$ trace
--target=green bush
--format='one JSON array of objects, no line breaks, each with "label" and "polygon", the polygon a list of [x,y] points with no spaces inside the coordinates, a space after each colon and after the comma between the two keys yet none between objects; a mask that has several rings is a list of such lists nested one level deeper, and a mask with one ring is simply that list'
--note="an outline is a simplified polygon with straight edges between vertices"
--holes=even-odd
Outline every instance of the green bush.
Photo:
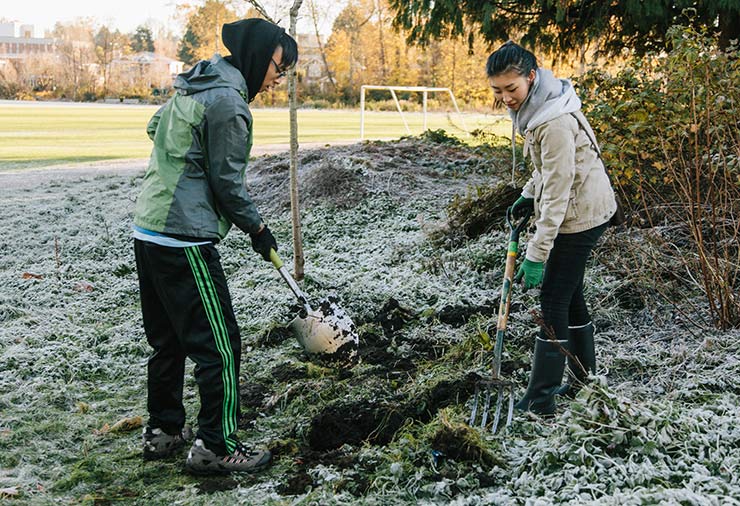
[{"label": "green bush", "polygon": [[300,107],[304,109],[328,109],[332,107],[332,103],[327,100],[323,99],[306,99],[301,102]]},{"label": "green bush", "polygon": [[740,266],[737,261],[740,255],[737,238],[740,234],[740,129],[740,61],[737,47],[720,51],[716,37],[677,25],[669,31],[673,49],[668,53],[632,59],[615,77],[595,69],[582,77],[578,83],[589,117],[601,143],[604,159],[620,192],[624,195],[632,223],[647,227],[669,224],[684,229],[689,240],[685,247],[678,248],[670,235],[665,234],[665,242],[679,253],[675,261],[697,278],[696,285],[706,297],[715,325],[722,328],[740,326]]},{"label": "green bush", "polygon": [[615,182],[626,197],[631,211],[645,210],[677,201],[681,184],[669,164],[679,162],[686,168],[697,148],[704,149],[709,159],[729,156],[727,169],[737,170],[737,126],[740,122],[740,89],[736,85],[740,80],[740,59],[736,49],[725,52],[718,50],[717,39],[678,25],[669,31],[674,49],[669,53],[632,58],[615,77],[600,69],[593,69],[579,78],[576,85],[584,101],[586,112],[599,140],[605,161]]}]

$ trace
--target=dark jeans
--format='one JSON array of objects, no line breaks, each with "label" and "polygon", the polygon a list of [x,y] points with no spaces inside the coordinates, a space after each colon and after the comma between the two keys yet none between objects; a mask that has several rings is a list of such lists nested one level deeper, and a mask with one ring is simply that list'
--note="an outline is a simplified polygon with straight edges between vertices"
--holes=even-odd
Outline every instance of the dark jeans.
[{"label": "dark jeans", "polygon": [[239,412],[239,395],[238,388],[241,342],[225,277],[217,250],[212,244],[182,248],[165,247],[135,239],[134,247],[139,281],[144,330],[153,352],[148,361],[148,396],[149,426],[173,434],[178,433],[184,425],[183,386],[186,356],[195,362],[195,376],[200,395],[201,407],[198,417],[198,436],[208,448],[220,456],[232,452],[236,444],[232,434],[236,431]]},{"label": "dark jeans", "polygon": [[[579,233],[557,235],[545,267],[544,276],[540,294],[542,316],[547,329],[553,332],[557,340],[568,341],[568,326],[581,326],[590,322],[590,316],[583,294],[583,282],[586,263],[592,250],[609,224],[604,224]],[[542,329],[540,335],[542,339],[547,340],[552,338],[547,330]]]}]

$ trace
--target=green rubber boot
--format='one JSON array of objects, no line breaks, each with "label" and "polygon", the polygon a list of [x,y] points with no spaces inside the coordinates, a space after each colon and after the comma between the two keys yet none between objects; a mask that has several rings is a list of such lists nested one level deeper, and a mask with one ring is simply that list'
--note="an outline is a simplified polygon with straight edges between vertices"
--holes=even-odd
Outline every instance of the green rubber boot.
[{"label": "green rubber boot", "polygon": [[573,398],[587,381],[589,374],[595,374],[596,370],[596,360],[594,342],[594,327],[592,321],[583,326],[569,327],[569,345],[572,355],[578,362],[576,363],[569,357],[567,361],[568,369],[568,379],[564,385],[560,387],[556,393],[565,397]]},{"label": "green rubber boot", "polygon": [[565,367],[566,355],[563,351],[568,349],[568,341],[557,341],[545,340],[540,335],[535,343],[533,363],[528,388],[523,398],[515,404],[515,409],[527,411],[542,415],[549,415],[555,412],[556,405],[554,397],[561,384]]}]

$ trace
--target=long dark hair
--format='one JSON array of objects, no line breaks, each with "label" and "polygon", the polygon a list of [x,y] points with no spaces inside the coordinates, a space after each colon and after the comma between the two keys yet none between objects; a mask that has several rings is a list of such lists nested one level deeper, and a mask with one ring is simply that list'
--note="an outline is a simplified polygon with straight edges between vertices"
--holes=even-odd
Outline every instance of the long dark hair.
[{"label": "long dark hair", "polygon": [[534,54],[512,41],[508,41],[491,54],[488,59],[486,65],[487,77],[493,77],[513,70],[523,76],[528,76],[532,70],[536,70],[538,68],[536,59]]}]

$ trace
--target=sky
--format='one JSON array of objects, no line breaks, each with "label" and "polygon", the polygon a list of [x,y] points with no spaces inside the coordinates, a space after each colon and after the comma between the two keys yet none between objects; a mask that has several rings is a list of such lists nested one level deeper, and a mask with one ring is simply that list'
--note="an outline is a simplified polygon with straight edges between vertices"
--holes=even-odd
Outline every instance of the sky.
[{"label": "sky", "polygon": [[[197,4],[199,0],[134,0],[117,1],[99,0],[48,0],[44,1],[24,0],[0,0],[0,17],[23,24],[31,24],[35,26],[35,36],[43,37],[46,30],[51,30],[57,21],[68,22],[80,17],[93,17],[97,23],[107,25],[127,33],[135,31],[136,27],[142,24],[164,25],[177,35],[181,35],[183,28],[181,22],[176,18],[177,6],[183,4]],[[313,30],[312,26],[306,19],[298,25],[298,32]],[[261,2],[270,13],[277,0],[266,0]],[[335,0],[317,0],[318,5],[322,4],[335,6],[340,3]],[[324,32],[331,29],[331,20],[325,20],[321,31]],[[307,12],[305,6],[302,11]]]},{"label": "sky", "polygon": [[186,3],[182,0],[127,0],[123,1],[57,0],[38,1],[28,0],[3,0],[0,10],[0,17],[24,24],[34,24],[36,37],[43,37],[45,30],[51,30],[57,21],[68,22],[80,17],[93,17],[97,23],[108,25],[125,32],[133,32],[138,25],[145,24],[150,19],[169,27],[175,32],[179,32],[180,26],[174,18],[177,4]]}]

